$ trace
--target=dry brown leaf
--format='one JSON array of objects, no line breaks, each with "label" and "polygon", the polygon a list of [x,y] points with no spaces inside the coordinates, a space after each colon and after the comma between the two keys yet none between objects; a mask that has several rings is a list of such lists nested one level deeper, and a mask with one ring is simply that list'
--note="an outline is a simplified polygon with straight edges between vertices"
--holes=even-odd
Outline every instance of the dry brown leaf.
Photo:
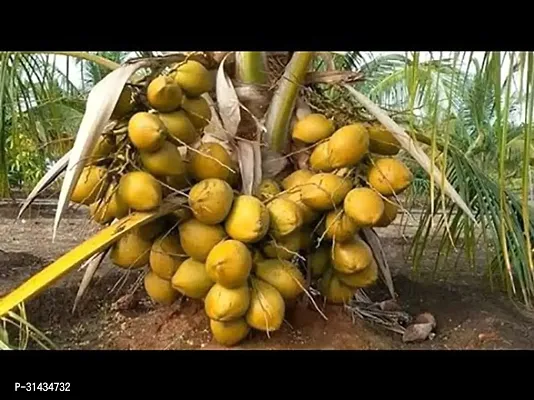
[{"label": "dry brown leaf", "polygon": [[227,59],[228,55],[226,55],[222,61],[217,72],[216,83],[216,92],[218,109],[224,128],[229,136],[235,136],[241,119],[239,100],[235,89],[231,80],[226,74],[224,67],[225,60]]},{"label": "dry brown leaf", "polygon": [[216,137],[220,140],[228,140],[230,137],[226,131],[220,118],[214,101],[208,94],[203,94],[202,97],[205,98],[208,104],[211,111],[211,119],[208,125],[204,129],[204,134],[211,135]]},{"label": "dry brown leaf", "polygon": [[286,166],[288,162],[286,158],[283,157],[279,154],[265,147],[262,150],[262,178],[268,179],[272,178],[280,173]]},{"label": "dry brown leaf", "polygon": [[70,155],[70,151],[69,151],[60,158],[40,180],[35,186],[31,192],[27,197],[21,207],[17,218],[20,218],[24,211],[28,208],[41,192],[47,188],[51,184],[56,180],[67,167],[69,160]]},{"label": "dry brown leaf", "polygon": [[259,142],[256,141],[251,143],[253,149],[254,159],[254,173],[252,191],[254,194],[262,181],[262,155],[260,146]]},{"label": "dry brown leaf", "polygon": [[85,165],[84,161],[93,149],[100,134],[109,120],[125,84],[134,73],[148,63],[144,60],[133,63],[126,64],[116,69],[107,75],[93,87],[88,97],[85,112],[78,131],[76,137],[73,147],[70,152],[69,160],[58,201],[53,230],[53,241],[56,235],[58,226],[62,216],[68,205],[73,190]]},{"label": "dry brown leaf", "polygon": [[86,268],[85,272],[79,287],[74,303],[72,311],[74,313],[81,299],[87,290],[97,270],[101,265],[109,249],[107,250],[96,254],[84,263],[80,269]]},{"label": "dry brown leaf", "polygon": [[378,235],[376,233],[372,228],[361,228],[365,240],[371,248],[376,261],[382,274],[384,280],[392,298],[395,299],[396,297],[393,281],[388,263]]},{"label": "dry brown leaf", "polygon": [[362,80],[364,76],[361,72],[345,71],[328,71],[326,72],[311,72],[306,75],[305,84],[306,85],[321,83],[333,84],[348,83],[353,83]]},{"label": "dry brown leaf", "polygon": [[403,342],[412,342],[423,341],[427,339],[430,335],[433,329],[432,324],[430,323],[417,323],[419,324],[414,324],[407,327],[404,333],[402,338]]},{"label": "dry brown leaf", "polygon": [[255,167],[254,162],[254,148],[252,143],[248,141],[244,140],[239,140],[237,145],[238,149],[237,153],[239,162],[240,172],[242,179],[243,193],[246,195],[250,195],[253,193],[254,183]]},{"label": "dry brown leaf", "polygon": [[434,329],[436,328],[437,324],[435,317],[430,313],[426,312],[426,313],[419,314],[414,321],[414,323],[430,323]]}]

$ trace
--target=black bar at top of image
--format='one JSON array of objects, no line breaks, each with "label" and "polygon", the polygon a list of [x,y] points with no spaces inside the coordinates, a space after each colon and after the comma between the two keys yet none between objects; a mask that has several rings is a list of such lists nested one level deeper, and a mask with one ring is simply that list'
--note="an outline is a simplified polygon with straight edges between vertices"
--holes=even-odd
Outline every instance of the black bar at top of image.
[{"label": "black bar at top of image", "polygon": [[1,51],[134,51],[138,50],[179,51],[372,51],[505,51],[534,49],[529,26],[517,23],[507,28],[513,21],[500,21],[498,26],[481,25],[482,21],[472,20],[455,24],[449,20],[441,21],[437,15],[419,20],[406,20],[399,16],[391,20],[373,17],[369,18],[360,17],[349,23],[343,21],[329,20],[313,25],[313,21],[304,20],[300,25],[271,21],[266,25],[260,21],[249,21],[240,25],[240,17],[236,16],[231,21],[215,23],[206,22],[200,26],[195,25],[188,28],[188,21],[180,21],[179,30],[175,24],[157,24],[157,29],[150,30],[135,26],[120,28],[83,29],[84,21],[77,29],[68,28],[63,24],[47,21],[46,31],[35,25],[36,33],[13,34],[11,25],[0,26],[2,38]]}]

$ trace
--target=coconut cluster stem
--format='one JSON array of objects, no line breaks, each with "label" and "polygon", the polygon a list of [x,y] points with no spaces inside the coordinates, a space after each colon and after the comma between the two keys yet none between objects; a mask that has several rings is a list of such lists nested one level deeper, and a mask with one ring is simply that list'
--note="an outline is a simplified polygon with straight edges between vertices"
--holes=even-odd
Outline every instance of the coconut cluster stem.
[{"label": "coconut cluster stem", "polygon": [[242,82],[246,84],[267,84],[266,54],[263,52],[236,52],[236,70],[237,78]]},{"label": "coconut cluster stem", "polygon": [[295,52],[286,68],[281,81],[275,93],[266,117],[266,141],[271,150],[278,152],[282,152],[285,148],[288,141],[288,131],[299,90],[304,81],[311,62],[314,56],[314,52]]}]

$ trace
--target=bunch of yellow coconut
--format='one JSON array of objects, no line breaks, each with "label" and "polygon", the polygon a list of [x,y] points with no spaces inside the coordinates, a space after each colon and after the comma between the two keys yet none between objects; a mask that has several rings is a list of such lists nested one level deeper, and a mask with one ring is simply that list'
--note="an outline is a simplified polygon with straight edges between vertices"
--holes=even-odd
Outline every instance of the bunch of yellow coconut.
[{"label": "bunch of yellow coconut", "polygon": [[201,63],[190,60],[147,82],[144,87],[126,86],[112,117],[124,122],[124,127],[102,135],[70,198],[75,202],[88,205],[93,219],[100,224],[108,224],[135,211],[150,211],[158,208],[167,195],[182,196],[187,199],[187,207],[126,234],[113,245],[109,257],[118,268],[147,268],[143,286],[151,299],[160,304],[171,305],[180,295],[202,301],[215,340],[225,346],[235,345],[247,337],[252,329],[269,333],[281,328],[288,304],[293,304],[314,285],[330,303],[348,302],[357,289],[372,285],[378,277],[377,262],[370,247],[359,234],[361,228],[388,226],[396,217],[399,207],[395,196],[405,191],[412,179],[411,173],[401,161],[393,157],[400,149],[392,134],[378,124],[358,123],[338,128],[322,114],[311,114],[298,121],[292,129],[292,141],[299,146],[310,146],[308,168],[285,170],[275,177],[264,180],[254,194],[243,194],[240,188],[238,165],[228,148],[217,142],[201,142],[203,131],[211,119],[211,110],[203,95],[214,88],[213,77]]}]

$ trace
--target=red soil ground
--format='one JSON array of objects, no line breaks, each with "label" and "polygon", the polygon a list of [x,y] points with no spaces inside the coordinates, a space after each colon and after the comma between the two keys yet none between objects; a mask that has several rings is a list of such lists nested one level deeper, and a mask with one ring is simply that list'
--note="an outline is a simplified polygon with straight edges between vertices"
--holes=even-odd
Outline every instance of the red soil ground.
[{"label": "red soil ground", "polygon": [[[381,233],[393,274],[400,305],[413,316],[421,312],[431,312],[437,320],[436,336],[431,340],[417,343],[403,343],[401,335],[367,321],[352,317],[347,309],[337,306],[328,306],[323,310],[328,318],[326,322],[313,307],[300,304],[288,312],[283,328],[269,337],[256,331],[236,349],[526,349],[534,349],[534,318],[530,313],[513,303],[503,294],[490,291],[486,285],[487,281],[481,274],[458,267],[454,274],[447,276],[446,271],[436,277],[430,275],[437,248],[428,248],[428,261],[417,278],[412,276],[409,262],[404,256],[408,245],[394,226]],[[155,306],[146,296],[141,286],[132,293],[137,277],[134,272],[127,276],[106,263],[76,312],[71,312],[73,303],[83,271],[75,271],[27,303],[27,311],[31,322],[50,336],[57,346],[66,349],[216,349],[221,348],[211,338],[207,319],[199,302],[187,300],[180,301],[170,307]],[[2,206],[0,212],[0,294],[4,294],[80,242],[96,229],[86,221],[84,212],[71,213],[62,223],[58,238],[52,243],[51,236],[53,210],[35,211],[24,220],[15,221],[16,207]],[[380,288],[370,293],[375,301],[388,299]]]}]

